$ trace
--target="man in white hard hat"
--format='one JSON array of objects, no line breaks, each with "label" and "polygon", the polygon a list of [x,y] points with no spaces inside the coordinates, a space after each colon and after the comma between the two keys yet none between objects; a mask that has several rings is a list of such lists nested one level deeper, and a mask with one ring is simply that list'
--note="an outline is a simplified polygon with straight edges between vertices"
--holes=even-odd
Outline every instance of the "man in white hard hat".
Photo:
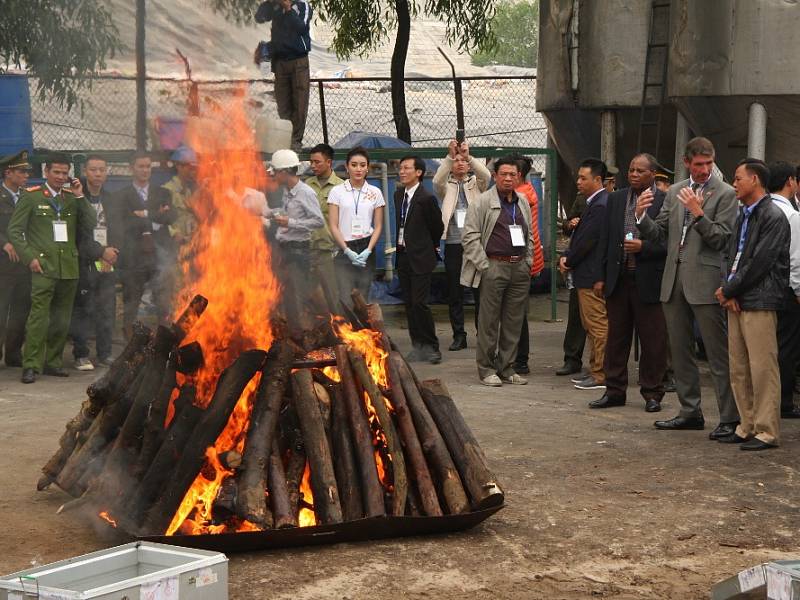
[{"label": "man in white hard hat", "polygon": [[278,209],[265,208],[263,214],[277,225],[276,239],[280,248],[282,271],[288,278],[284,283],[290,284],[286,298],[293,300],[285,303],[290,313],[297,310],[295,317],[291,321],[298,324],[302,314],[302,308],[314,288],[309,275],[311,264],[310,258],[312,233],[325,225],[316,194],[312,188],[300,180],[298,173],[300,162],[298,155],[293,150],[283,149],[275,152],[270,162],[270,168],[275,180],[283,188],[282,206]]}]

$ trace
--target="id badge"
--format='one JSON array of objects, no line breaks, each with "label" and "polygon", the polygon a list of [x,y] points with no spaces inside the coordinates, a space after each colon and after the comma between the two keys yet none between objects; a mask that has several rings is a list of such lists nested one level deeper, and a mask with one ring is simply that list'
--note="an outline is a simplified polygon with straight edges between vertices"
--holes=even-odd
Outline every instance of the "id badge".
[{"label": "id badge", "polygon": [[742,251],[738,251],[732,264],[731,269],[731,275],[735,274],[737,272],[738,268],[738,264],[740,260],[742,253]]},{"label": "id badge", "polygon": [[354,237],[362,237],[366,235],[368,228],[368,224],[366,219],[358,216],[354,216],[351,225],[351,235]]},{"label": "id badge", "polygon": [[511,237],[512,246],[517,247],[521,247],[526,245],[525,243],[523,231],[521,225],[510,225],[509,229]]},{"label": "id badge", "polygon": [[398,234],[397,245],[402,246],[404,246],[404,227],[401,227]]},{"label": "id badge", "polygon": [[684,224],[682,231],[682,233],[680,241],[680,246],[684,246],[686,238],[688,230],[688,226]]},{"label": "id badge", "polygon": [[107,227],[96,227],[94,230],[93,238],[95,242],[103,246],[107,246]]},{"label": "id badge", "polygon": [[68,242],[68,234],[67,225],[66,221],[58,220],[53,221],[53,238],[55,242]]},{"label": "id badge", "polygon": [[463,228],[465,223],[466,211],[465,209],[456,209],[456,224],[459,229]]}]

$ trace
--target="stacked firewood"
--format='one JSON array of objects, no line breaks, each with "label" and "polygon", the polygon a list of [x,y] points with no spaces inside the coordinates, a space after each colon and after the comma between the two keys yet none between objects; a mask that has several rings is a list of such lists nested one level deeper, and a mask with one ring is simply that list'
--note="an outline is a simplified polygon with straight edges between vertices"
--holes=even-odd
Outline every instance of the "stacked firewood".
[{"label": "stacked firewood", "polygon": [[[216,457],[227,473],[212,506],[215,531],[234,531],[297,527],[301,509],[313,510],[315,524],[330,524],[377,516],[438,516],[479,510],[503,504],[503,494],[478,444],[441,380],[419,381],[385,332],[379,305],[367,305],[356,292],[353,307],[346,307],[346,317],[354,329],[367,328],[377,332],[386,377],[382,384],[374,379],[368,357],[328,331],[308,333],[300,343],[287,337],[275,341],[269,351],[255,349],[242,352],[221,375],[206,409],[198,405],[192,375],[204,365],[203,350],[196,342],[180,345],[208,303],[198,295],[172,327],[159,327],[154,333],[138,323],[130,342],[105,375],[90,386],[79,413],[67,425],[54,456],[45,464],[38,487],[41,491],[53,483],[75,498],[61,509],[81,506],[113,522],[132,535],[159,535],[166,532],[192,484],[209,466],[209,450],[217,442],[249,382],[261,372],[253,400],[243,450],[222,452]],[[304,474],[309,476],[310,495],[301,491]]]}]

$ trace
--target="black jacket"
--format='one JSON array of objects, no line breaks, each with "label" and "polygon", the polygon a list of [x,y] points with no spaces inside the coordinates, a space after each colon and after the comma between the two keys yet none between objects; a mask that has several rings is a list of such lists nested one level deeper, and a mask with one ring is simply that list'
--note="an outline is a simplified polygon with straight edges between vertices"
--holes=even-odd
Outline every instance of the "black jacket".
[{"label": "black jacket", "polygon": [[[420,183],[412,197],[406,218],[404,230],[405,251],[398,246],[398,252],[406,252],[412,271],[416,274],[423,274],[432,273],[436,266],[437,260],[437,250],[444,228],[441,212],[436,197],[432,194]],[[401,220],[401,213],[405,192],[404,188],[398,188],[394,194],[396,233],[396,239],[398,239]]]},{"label": "black jacket", "polygon": [[735,275],[730,277],[731,269],[738,251],[738,246],[744,213],[741,208],[737,219],[734,233],[730,238],[726,259],[726,274],[722,289],[723,295],[727,298],[736,298],[742,310],[779,310],[784,308],[787,298],[789,270],[790,227],[784,214],[773,202],[769,196],[765,196],[758,204],[749,218],[746,239]]},{"label": "black jacket", "polygon": [[[611,296],[615,290],[620,276],[626,268],[624,264],[625,213],[630,187],[612,193],[608,195],[607,215],[608,219],[607,246],[605,262],[605,297]],[[642,239],[642,251],[636,255],[635,281],[640,301],[647,304],[660,303],[661,278],[663,274],[666,251],[666,244]],[[661,210],[666,194],[656,188],[652,206],[646,211],[653,220]]]},{"label": "black jacket", "polygon": [[[148,189],[148,197],[147,202],[143,203],[138,193],[132,184],[125,187],[115,193],[113,200],[116,205],[123,228],[123,240],[119,260],[120,269],[127,270],[149,270],[155,268],[156,263],[153,224],[163,220],[164,215],[172,215],[173,210],[162,214],[159,209],[163,206],[171,207],[171,199],[169,191],[151,182]],[[133,213],[144,209],[148,210],[148,217],[143,217],[138,216]],[[166,221],[159,224],[166,225]]]},{"label": "black jacket", "polygon": [[306,0],[293,0],[291,10],[286,13],[272,1],[268,0],[259,6],[255,18],[257,23],[271,22],[271,51],[273,59],[284,60],[292,60],[305,57],[309,54],[311,48],[310,31],[310,24],[313,12],[310,3]]},{"label": "black jacket", "polygon": [[595,282],[603,281],[605,277],[604,264],[606,254],[607,222],[606,216],[608,195],[605,190],[601,190],[594,198],[585,210],[578,225],[572,235],[569,247],[564,254],[567,266],[573,270],[573,283],[576,288],[592,288]]},{"label": "black jacket", "polygon": [[[107,246],[115,248],[122,251],[124,240],[124,229],[121,212],[112,194],[101,188],[100,199],[106,222]],[[94,230],[89,237],[89,231],[83,232],[79,231],[77,241],[79,252],[80,279],[84,280],[88,272],[96,270],[95,262],[101,258],[106,247],[100,244],[94,240]],[[82,180],[83,188],[87,201],[89,200],[88,185]]]}]

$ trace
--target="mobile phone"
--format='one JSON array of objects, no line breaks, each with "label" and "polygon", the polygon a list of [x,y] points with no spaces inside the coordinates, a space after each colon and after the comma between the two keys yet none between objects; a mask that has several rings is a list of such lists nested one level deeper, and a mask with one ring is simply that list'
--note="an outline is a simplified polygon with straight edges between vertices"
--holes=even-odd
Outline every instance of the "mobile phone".
[{"label": "mobile phone", "polygon": [[465,141],[465,130],[462,128],[458,128],[456,131],[456,136],[455,138],[459,145]]}]

